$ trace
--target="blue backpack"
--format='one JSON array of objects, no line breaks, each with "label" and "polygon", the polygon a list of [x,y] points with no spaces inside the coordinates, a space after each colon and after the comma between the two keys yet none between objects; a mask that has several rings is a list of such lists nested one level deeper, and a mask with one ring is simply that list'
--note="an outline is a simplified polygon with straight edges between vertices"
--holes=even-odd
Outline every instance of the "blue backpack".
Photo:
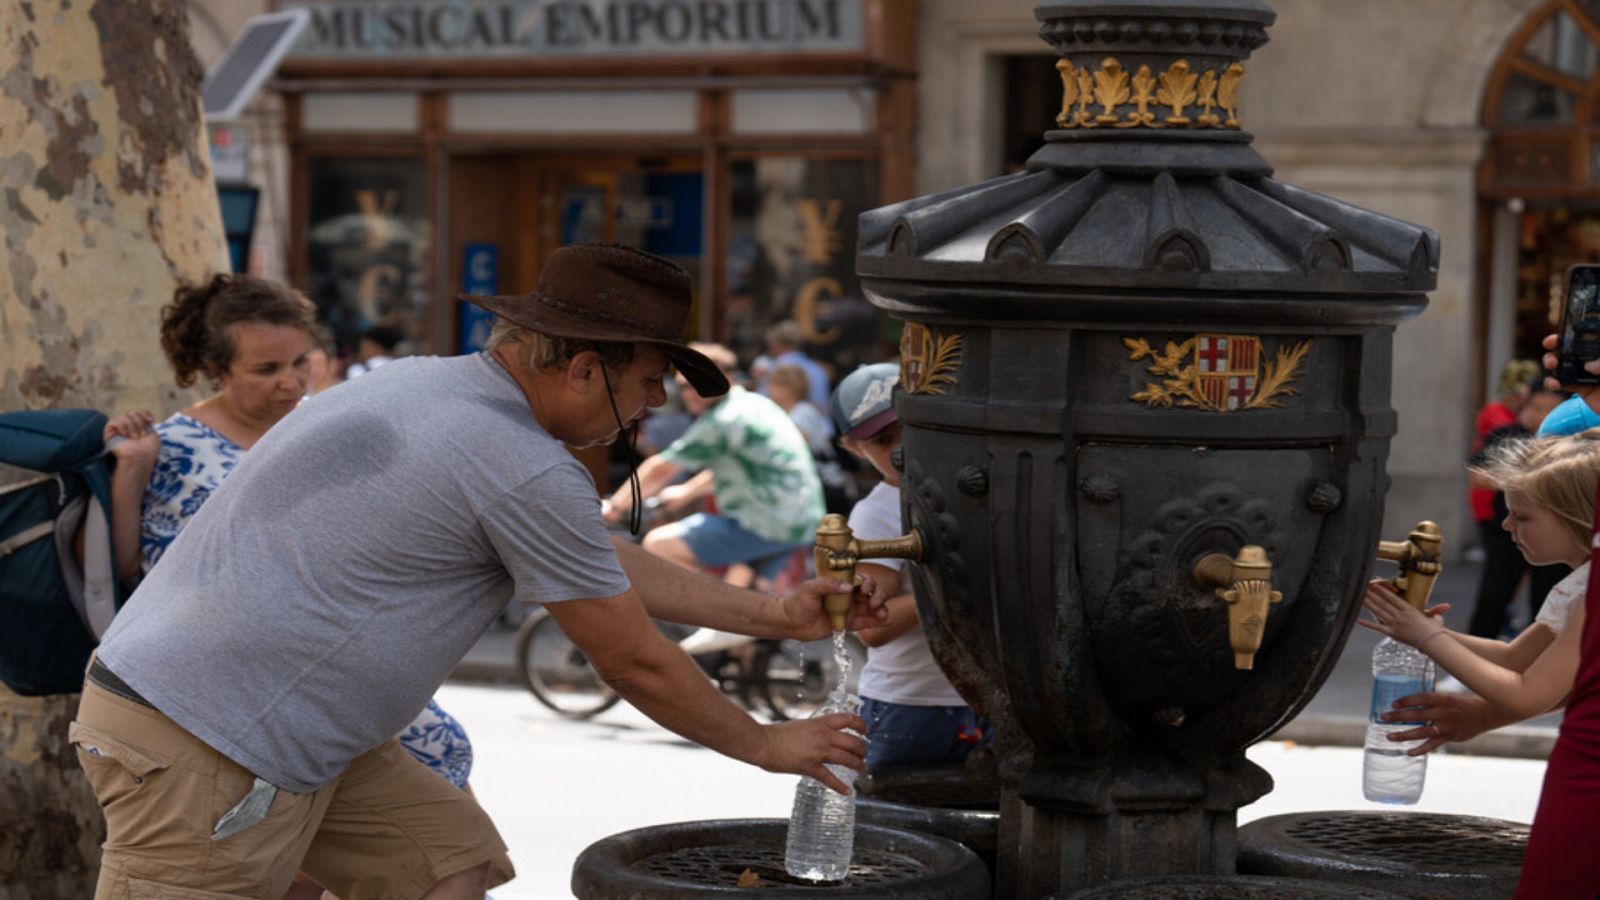
[{"label": "blue backpack", "polygon": [[[102,439],[106,416],[84,408],[0,413],[0,679],[17,694],[35,696],[80,691],[89,655],[123,601],[116,580],[110,530],[110,479]],[[80,527],[84,535],[84,564],[79,566],[73,544]]]}]

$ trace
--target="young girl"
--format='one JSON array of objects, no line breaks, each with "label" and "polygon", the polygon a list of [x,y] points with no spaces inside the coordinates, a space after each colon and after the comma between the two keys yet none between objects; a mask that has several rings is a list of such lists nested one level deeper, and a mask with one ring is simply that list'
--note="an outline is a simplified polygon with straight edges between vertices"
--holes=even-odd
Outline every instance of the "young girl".
[{"label": "young girl", "polygon": [[1499,445],[1478,471],[1505,493],[1509,513],[1502,524],[1530,564],[1567,563],[1575,569],[1552,590],[1534,623],[1509,644],[1447,630],[1439,618],[1419,612],[1381,582],[1370,585],[1364,603],[1375,619],[1360,624],[1418,648],[1502,713],[1519,720],[1543,713],[1562,703],[1572,686],[1578,659],[1597,482],[1600,478],[1600,432],[1588,432],[1568,437],[1511,441]]}]

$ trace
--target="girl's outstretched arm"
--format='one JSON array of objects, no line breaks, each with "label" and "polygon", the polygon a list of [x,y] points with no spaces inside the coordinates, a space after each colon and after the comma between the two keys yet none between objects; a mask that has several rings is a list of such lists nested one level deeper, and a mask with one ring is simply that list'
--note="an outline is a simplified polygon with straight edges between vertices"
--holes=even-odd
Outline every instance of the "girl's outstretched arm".
[{"label": "girl's outstretched arm", "polygon": [[1570,691],[1576,673],[1581,622],[1577,610],[1554,642],[1530,664],[1525,672],[1517,672],[1484,659],[1459,641],[1436,620],[1415,609],[1384,585],[1371,584],[1363,603],[1374,618],[1371,622],[1363,620],[1363,625],[1416,647],[1429,656],[1441,667],[1500,710],[1520,720],[1544,712],[1558,704]]},{"label": "girl's outstretched arm", "polygon": [[1555,632],[1545,624],[1535,622],[1524,629],[1510,642],[1470,635],[1453,630],[1449,631],[1450,636],[1476,654],[1492,663],[1515,671],[1524,672],[1555,641]]}]

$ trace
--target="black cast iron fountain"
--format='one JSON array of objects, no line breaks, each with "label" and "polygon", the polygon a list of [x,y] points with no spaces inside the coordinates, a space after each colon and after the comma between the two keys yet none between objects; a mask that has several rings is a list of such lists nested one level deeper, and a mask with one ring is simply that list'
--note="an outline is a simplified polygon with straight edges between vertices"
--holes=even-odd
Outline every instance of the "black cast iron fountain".
[{"label": "black cast iron fountain", "polygon": [[1388,444],[1398,425],[1390,400],[1394,324],[1421,311],[1435,282],[1440,248],[1434,232],[1278,182],[1243,130],[1239,88],[1275,14],[1262,0],[1084,0],[1038,4],[1042,36],[1057,49],[1064,98],[1056,129],[1022,172],[863,214],[857,266],[870,301],[903,322],[904,515],[927,549],[913,574],[926,633],[952,680],[1006,735],[997,897],[1036,897],[1129,876],[1235,873],[1235,812],[1271,789],[1271,779],[1243,751],[1293,717],[1328,675],[1354,622],[1379,536]]}]

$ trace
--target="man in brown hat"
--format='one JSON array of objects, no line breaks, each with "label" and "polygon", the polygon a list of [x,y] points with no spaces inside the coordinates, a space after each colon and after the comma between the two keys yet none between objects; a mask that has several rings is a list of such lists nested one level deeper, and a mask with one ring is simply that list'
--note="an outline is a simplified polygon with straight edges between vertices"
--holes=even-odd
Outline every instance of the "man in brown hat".
[{"label": "man in brown hat", "polygon": [[[821,579],[780,600],[739,591],[608,539],[593,481],[564,447],[605,444],[663,399],[662,382],[671,363],[704,395],[728,390],[722,372],[678,338],[690,305],[689,276],[667,260],[623,246],[575,246],[551,254],[532,295],[469,298],[501,316],[484,353],[461,358],[405,358],[306,402],[256,444],[154,567],[107,634],[90,669],[70,739],[108,817],[98,897],[170,896],[182,887],[217,897],[283,897],[297,867],[342,898],[476,897],[512,876],[503,842],[473,798],[434,775],[393,741],[509,599],[542,602],[606,680],[639,709],[686,738],[771,771],[808,774],[842,789],[825,763],[862,768],[865,743],[841,729],[865,726],[848,714],[775,725],[760,725],[727,701],[650,621],[650,616],[764,636],[820,637],[829,631],[820,595],[849,587]],[[855,624],[881,620],[882,597],[870,583],[856,603]]]}]

